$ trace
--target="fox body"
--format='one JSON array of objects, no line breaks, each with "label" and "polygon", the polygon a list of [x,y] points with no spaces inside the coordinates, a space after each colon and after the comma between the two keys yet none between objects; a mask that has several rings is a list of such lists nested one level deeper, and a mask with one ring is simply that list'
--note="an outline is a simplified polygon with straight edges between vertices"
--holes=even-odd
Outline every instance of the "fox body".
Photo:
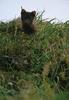
[{"label": "fox body", "polygon": [[22,27],[23,32],[28,33],[26,34],[30,34],[35,33],[36,29],[35,30],[34,19],[36,15],[36,11],[29,12],[25,11],[27,10],[21,9],[21,15]]}]

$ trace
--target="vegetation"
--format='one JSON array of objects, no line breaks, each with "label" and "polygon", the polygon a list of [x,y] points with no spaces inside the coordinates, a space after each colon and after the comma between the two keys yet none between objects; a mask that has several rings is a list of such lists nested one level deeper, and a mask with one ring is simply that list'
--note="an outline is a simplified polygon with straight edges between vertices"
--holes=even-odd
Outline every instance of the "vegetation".
[{"label": "vegetation", "polygon": [[69,21],[68,21],[64,23],[57,23],[51,22],[54,20],[47,21],[43,21],[40,15],[36,19],[37,27],[38,25],[37,29],[38,29],[36,33],[32,35],[24,34],[26,33],[21,32],[21,23],[19,18],[15,20],[8,22],[0,22],[0,100],[68,100],[69,98]]}]

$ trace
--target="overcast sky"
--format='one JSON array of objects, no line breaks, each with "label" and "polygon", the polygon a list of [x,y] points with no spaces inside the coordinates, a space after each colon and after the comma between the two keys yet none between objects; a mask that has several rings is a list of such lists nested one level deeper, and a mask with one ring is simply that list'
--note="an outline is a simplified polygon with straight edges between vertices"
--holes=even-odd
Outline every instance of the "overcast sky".
[{"label": "overcast sky", "polygon": [[68,20],[69,20],[69,0],[0,0],[0,22],[2,20],[3,21],[12,20],[10,19],[17,18],[19,15],[20,17],[20,14],[21,6],[28,11],[36,10],[38,13],[38,11],[41,12],[44,10],[45,10],[44,17],[42,17],[46,19],[47,18],[56,18],[62,21],[65,20],[63,21]]}]

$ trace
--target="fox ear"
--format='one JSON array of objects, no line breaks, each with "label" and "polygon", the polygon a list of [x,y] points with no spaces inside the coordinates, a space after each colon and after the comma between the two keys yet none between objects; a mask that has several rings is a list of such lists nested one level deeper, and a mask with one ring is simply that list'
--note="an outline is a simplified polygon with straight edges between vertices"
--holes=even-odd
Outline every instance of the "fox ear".
[{"label": "fox ear", "polygon": [[27,11],[23,9],[21,5],[21,12],[23,13]]},{"label": "fox ear", "polygon": [[32,11],[31,13],[34,18],[36,14],[36,11]]},{"label": "fox ear", "polygon": [[21,11],[23,13],[25,13],[27,11],[22,8]]},{"label": "fox ear", "polygon": [[26,12],[26,10],[22,9],[22,12]]}]

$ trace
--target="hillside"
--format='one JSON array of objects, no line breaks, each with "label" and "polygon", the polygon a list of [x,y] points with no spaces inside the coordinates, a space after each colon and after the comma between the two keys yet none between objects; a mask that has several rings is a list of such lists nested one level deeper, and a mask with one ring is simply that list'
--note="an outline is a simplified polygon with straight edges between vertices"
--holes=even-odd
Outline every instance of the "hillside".
[{"label": "hillside", "polygon": [[40,16],[36,19],[37,27],[38,25],[37,29],[38,29],[36,33],[32,35],[24,34],[26,33],[21,32],[21,24],[20,19],[9,21],[11,22],[0,22],[0,100],[68,100],[69,96],[69,21],[68,21],[64,23],[55,23],[51,21],[53,20],[47,21],[43,21]]}]

